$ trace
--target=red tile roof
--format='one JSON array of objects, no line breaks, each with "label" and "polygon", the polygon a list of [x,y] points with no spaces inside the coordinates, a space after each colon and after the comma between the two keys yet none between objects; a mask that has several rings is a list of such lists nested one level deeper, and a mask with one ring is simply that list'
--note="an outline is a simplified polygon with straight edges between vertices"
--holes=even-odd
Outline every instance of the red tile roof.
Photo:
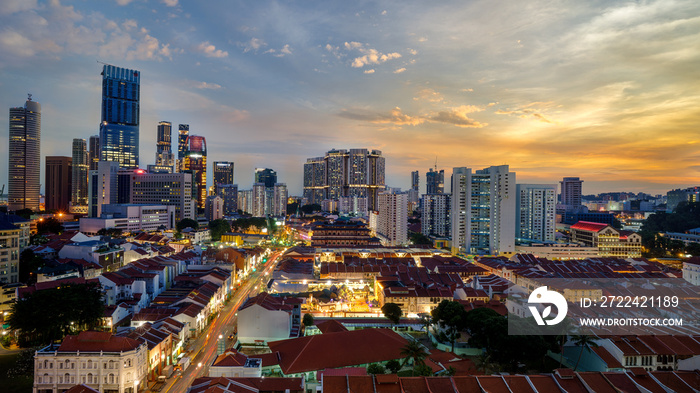
[{"label": "red tile roof", "polygon": [[302,378],[250,378],[202,377],[194,380],[188,393],[194,393],[229,392],[233,393],[254,392],[283,393],[304,393],[304,382]]},{"label": "red tile roof", "polygon": [[224,367],[240,367],[244,366],[248,358],[247,356],[239,352],[234,349],[229,349],[222,354],[217,356],[211,366]]},{"label": "red tile roof", "polygon": [[362,330],[348,331],[329,333],[273,342],[269,343],[270,350],[280,352],[280,366],[286,375],[303,372],[320,370],[326,368],[335,368],[352,366],[403,358],[401,354],[402,349],[408,341],[390,329],[364,329]]},{"label": "red tile roof", "polygon": [[99,391],[92,388],[88,386],[84,385],[80,384],[82,385],[76,385],[65,391],[65,393],[100,393]]},{"label": "red tile roof", "polygon": [[349,331],[344,325],[336,320],[332,319],[316,324],[316,326],[323,334],[328,333],[345,331]]},{"label": "red tile roof", "polygon": [[114,336],[111,332],[82,331],[76,336],[66,336],[58,349],[59,352],[74,352],[78,351],[89,352],[118,352],[136,350],[142,343],[132,338]]}]

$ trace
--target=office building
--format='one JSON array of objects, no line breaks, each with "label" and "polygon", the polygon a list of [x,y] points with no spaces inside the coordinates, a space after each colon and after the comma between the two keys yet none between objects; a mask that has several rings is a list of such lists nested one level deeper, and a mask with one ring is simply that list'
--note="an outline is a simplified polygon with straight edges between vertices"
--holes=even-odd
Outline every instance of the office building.
[{"label": "office building", "polygon": [[178,131],[178,154],[177,158],[178,162],[178,167],[177,172],[181,172],[184,159],[186,154],[187,148],[187,139],[189,135],[189,124],[179,124]]},{"label": "office building", "polygon": [[141,204],[175,206],[175,218],[176,222],[186,218],[195,219],[196,215],[196,202],[192,197],[192,175],[189,173],[147,173],[142,170],[137,170],[132,174],[130,183],[131,193],[130,204]]},{"label": "office building", "polygon": [[412,171],[411,174],[411,189],[419,192],[420,190],[420,184],[419,177],[420,179],[419,171]]},{"label": "office building", "polygon": [[582,203],[582,186],[583,180],[581,180],[577,177],[564,177],[560,183],[561,187],[560,202],[564,206],[566,211],[575,210],[581,207]]},{"label": "office building", "polygon": [[306,201],[307,204],[316,204],[320,205],[325,198],[326,170],[326,163],[324,157],[317,157],[315,158],[308,158],[304,166],[304,172],[303,197]]},{"label": "office building", "polygon": [[405,245],[408,243],[408,217],[407,213],[408,201],[407,193],[383,192],[378,195],[378,212],[375,231],[382,241],[383,245],[391,247]]},{"label": "office building", "polygon": [[24,107],[9,108],[8,179],[8,211],[15,211],[27,208],[35,211],[39,211],[40,201],[40,164],[41,160],[40,149],[41,125],[41,105],[32,99],[30,93]]},{"label": "office building", "polygon": [[100,161],[98,164],[98,169],[94,171],[89,171],[88,194],[88,216],[96,218],[101,216],[102,210],[102,205],[118,203],[118,181],[119,163],[115,161]]},{"label": "office building", "polygon": [[517,184],[516,191],[516,237],[525,240],[531,240],[547,242],[551,242],[555,241],[556,198],[557,184]]},{"label": "office building", "polygon": [[165,172],[172,172],[174,164],[174,155],[172,151],[172,144],[171,140],[172,136],[172,123],[165,121],[158,122],[157,131],[157,137],[156,154],[154,171]]},{"label": "office building", "polygon": [[224,214],[224,203],[223,198],[217,195],[211,195],[207,196],[205,204],[205,216],[207,220],[211,221],[223,218]]},{"label": "office building", "polygon": [[430,168],[426,175],[426,194],[440,194],[444,193],[444,170],[437,171],[437,169]]},{"label": "office building", "polygon": [[86,140],[77,138],[73,139],[72,148],[72,173],[71,196],[71,202],[72,206],[88,206],[88,176],[92,162],[89,161]]},{"label": "office building", "polygon": [[234,184],[234,163],[226,161],[213,161],[213,180],[215,188],[215,192],[217,195],[221,193],[219,191],[221,185],[229,185]]},{"label": "office building", "polygon": [[160,205],[126,204],[106,204],[101,207],[102,213],[99,218],[81,218],[79,222],[81,232],[88,235],[95,235],[102,229],[116,228],[125,232],[143,231],[150,232],[162,229],[169,230],[174,228],[176,224],[175,215],[175,206]]},{"label": "office building", "polygon": [[102,73],[102,105],[100,131],[99,137],[100,143],[100,161],[111,161],[118,162],[120,167],[127,168],[137,168],[139,164],[139,128],[140,106],[140,71],[122,68],[111,65],[104,65]]},{"label": "office building", "polygon": [[232,215],[237,213],[238,207],[238,185],[234,184],[220,184],[218,195],[223,199],[224,211],[224,215]]},{"label": "office building", "polygon": [[509,254],[514,252],[515,240],[515,173],[510,171],[507,165],[490,167],[472,172],[470,168],[462,167],[453,169],[452,182],[451,228],[453,253],[478,254],[482,255]]},{"label": "office building", "polygon": [[286,216],[287,212],[288,191],[286,183],[276,183],[274,186],[272,210],[272,215],[276,217],[282,217]]},{"label": "office building", "polygon": [[207,158],[207,152],[206,141],[203,136],[191,135],[187,137],[185,154],[181,171],[192,174],[192,197],[196,200],[198,208],[204,208],[207,194],[206,182]]},{"label": "office building", "polygon": [[72,158],[60,156],[47,156],[45,170],[45,209],[48,211],[55,211],[68,212],[71,200]]},{"label": "office building", "polygon": [[451,194],[446,194],[423,194],[423,207],[421,221],[421,231],[423,235],[434,237],[440,237],[442,238],[451,236],[450,224],[451,200]]},{"label": "office building", "polygon": [[[377,199],[379,192],[384,190],[385,180],[385,160],[380,150],[357,149],[343,150],[334,149],[327,152],[321,164],[321,158],[309,158],[304,166],[304,196],[308,202],[318,203],[324,200],[339,201],[340,197],[350,197],[354,196],[367,198],[370,211],[377,209]],[[321,194],[321,183],[324,191]]]},{"label": "office building", "polygon": [[254,176],[255,183],[263,183],[266,188],[272,188],[277,182],[277,174],[274,170],[267,168],[256,168]]},{"label": "office building", "polygon": [[89,170],[97,170],[97,164],[100,160],[100,144],[99,135],[94,135],[89,138],[89,147],[88,154]]}]

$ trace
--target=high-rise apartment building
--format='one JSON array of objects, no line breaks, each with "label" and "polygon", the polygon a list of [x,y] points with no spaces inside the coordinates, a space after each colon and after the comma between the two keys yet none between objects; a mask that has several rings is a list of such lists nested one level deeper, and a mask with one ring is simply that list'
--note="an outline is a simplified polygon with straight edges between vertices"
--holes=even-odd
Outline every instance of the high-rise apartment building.
[{"label": "high-rise apartment building", "polygon": [[132,175],[130,184],[131,194],[130,204],[153,204],[171,206],[175,206],[175,216],[177,222],[185,218],[194,219],[196,215],[195,201],[192,197],[192,186],[193,188],[192,175],[189,173],[147,173],[142,170],[135,170]]},{"label": "high-rise apartment building", "polygon": [[426,194],[440,194],[444,193],[444,170],[437,171],[432,168],[430,168],[426,175]]},{"label": "high-rise apartment building", "polygon": [[104,65],[102,73],[102,107],[99,139],[100,143],[100,161],[111,161],[118,162],[121,168],[137,168],[139,164],[139,129],[140,107],[140,71],[122,68],[111,65]]},{"label": "high-rise apartment building", "polygon": [[276,217],[281,217],[286,216],[287,212],[288,192],[287,185],[284,183],[278,183],[274,185],[273,202],[272,211],[272,215]]},{"label": "high-rise apartment building", "polygon": [[234,184],[222,184],[219,186],[218,195],[223,199],[224,207],[224,215],[231,215],[237,213],[238,207],[238,185]]},{"label": "high-rise apartment building", "polygon": [[[358,149],[342,150],[333,149],[327,152],[321,164],[321,158],[309,158],[304,166],[304,195],[309,203],[317,203],[318,197],[334,201],[339,201],[340,197],[350,197],[354,196],[367,198],[370,210],[377,210],[377,197],[380,191],[384,190],[385,180],[385,160],[379,150]],[[321,184],[323,184],[323,192],[321,192]]]},{"label": "high-rise apartment building", "polygon": [[561,187],[561,194],[560,203],[565,206],[566,210],[574,210],[582,205],[582,186],[583,180],[581,180],[577,177],[564,177],[560,183]]},{"label": "high-rise apartment building", "polygon": [[23,107],[9,108],[8,179],[8,211],[15,211],[28,208],[38,212],[40,203],[40,164],[41,160],[40,149],[41,125],[41,105],[32,99],[30,94]]},{"label": "high-rise apartment building", "polygon": [[517,184],[516,191],[516,237],[522,239],[555,242],[556,200],[556,194],[557,188],[556,184]]},{"label": "high-rise apartment building", "polygon": [[318,157],[314,158],[308,158],[304,166],[304,173],[303,196],[307,204],[316,204],[320,205],[325,198],[326,170],[326,163],[324,157]]},{"label": "high-rise apartment building", "polygon": [[102,205],[111,204],[116,204],[118,201],[118,181],[119,163],[115,161],[100,161],[98,164],[98,169],[94,171],[89,171],[88,198],[88,216],[92,218],[97,218],[101,216],[102,212]]},{"label": "high-rise apartment building", "polygon": [[45,173],[45,210],[68,212],[71,200],[72,158],[61,156],[46,156]]},{"label": "high-rise apartment building", "polygon": [[238,209],[243,211],[245,213],[253,215],[254,210],[254,204],[253,189],[249,190],[242,190],[238,191]]},{"label": "high-rise apartment building", "polygon": [[384,246],[398,246],[407,244],[408,240],[408,217],[407,213],[408,207],[408,197],[406,193],[387,192],[383,192],[378,195],[378,212],[376,226],[376,231],[384,241]]},{"label": "high-rise apartment building", "polygon": [[185,152],[181,172],[192,173],[192,187],[193,199],[196,199],[198,208],[204,208],[207,194],[206,181],[206,175],[207,163],[206,165],[207,153],[206,141],[203,136],[191,135],[187,139]]},{"label": "high-rise apartment building", "polygon": [[451,236],[450,224],[451,214],[451,194],[441,194],[423,194],[423,207],[421,219],[421,231],[425,236],[442,237],[447,237]]},{"label": "high-rise apartment building", "polygon": [[266,196],[265,194],[266,188],[264,183],[254,183],[252,191],[252,209],[251,214],[255,217],[264,217],[266,214],[265,210],[266,204]]},{"label": "high-rise apartment building", "polygon": [[417,191],[421,190],[420,189],[420,180],[419,182],[420,176],[419,171],[412,171],[411,174],[411,189]]},{"label": "high-rise apartment building", "polygon": [[97,164],[100,160],[100,148],[99,135],[94,135],[89,138],[88,162],[89,160],[89,170],[97,170]]},{"label": "high-rise apartment building", "polygon": [[272,188],[277,182],[277,172],[269,168],[256,168],[254,175],[255,183],[263,183],[266,188]]},{"label": "high-rise apartment building", "polygon": [[[72,172],[71,195],[71,206],[88,206],[88,177],[90,169],[89,169],[93,162],[89,160],[89,156],[87,150],[87,145],[85,139],[75,138],[72,144]],[[98,161],[95,166],[97,171],[97,166]]]},{"label": "high-rise apartment building", "polygon": [[515,173],[510,171],[507,165],[490,167],[472,172],[470,168],[461,167],[453,169],[452,184],[451,228],[453,253],[480,254],[497,254],[514,252],[515,242],[515,214],[516,192]]},{"label": "high-rise apartment building", "polygon": [[234,184],[234,163],[226,161],[213,161],[213,180],[215,188],[215,192],[217,195],[220,194],[220,186],[225,185],[229,185]]},{"label": "high-rise apartment building", "polygon": [[172,172],[174,164],[174,155],[172,151],[172,123],[165,121],[158,122],[157,131],[157,143],[156,147],[155,170],[162,172]]}]

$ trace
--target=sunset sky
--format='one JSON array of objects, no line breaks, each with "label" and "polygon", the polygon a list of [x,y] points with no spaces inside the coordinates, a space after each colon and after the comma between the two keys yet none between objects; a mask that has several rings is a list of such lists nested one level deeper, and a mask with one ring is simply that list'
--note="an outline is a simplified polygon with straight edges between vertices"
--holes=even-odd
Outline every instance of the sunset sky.
[{"label": "sunset sky", "polygon": [[23,105],[28,92],[42,105],[42,155],[70,155],[72,138],[88,138],[99,130],[101,90],[100,61],[141,71],[140,166],[154,163],[156,126],[161,119],[173,122],[175,138],[178,123],[190,124],[191,133],[207,137],[209,161],[233,161],[239,190],[252,187],[254,167],[274,168],[292,195],[301,195],[303,162],[334,148],[375,148],[386,157],[387,185],[408,188],[411,170],[420,170],[424,190],[425,172],[437,162],[449,174],[454,166],[480,167],[509,164],[519,182],[556,183],[564,176],[581,176],[585,193],[624,191],[663,193],[672,188],[700,185],[700,2],[667,0],[627,2],[559,1],[273,1],[100,0],[66,1],[4,0],[0,11],[0,145],[4,153],[0,165],[0,184],[7,184],[8,108]]}]

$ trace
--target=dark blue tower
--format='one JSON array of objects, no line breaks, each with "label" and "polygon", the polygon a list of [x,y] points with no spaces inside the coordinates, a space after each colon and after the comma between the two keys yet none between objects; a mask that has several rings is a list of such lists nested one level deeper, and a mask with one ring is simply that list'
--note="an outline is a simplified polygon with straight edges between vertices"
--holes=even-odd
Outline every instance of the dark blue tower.
[{"label": "dark blue tower", "polygon": [[110,65],[104,65],[102,73],[103,78],[102,91],[102,104],[100,130],[100,161],[117,161],[121,168],[137,168],[139,164],[139,127],[140,105],[140,72]]}]

